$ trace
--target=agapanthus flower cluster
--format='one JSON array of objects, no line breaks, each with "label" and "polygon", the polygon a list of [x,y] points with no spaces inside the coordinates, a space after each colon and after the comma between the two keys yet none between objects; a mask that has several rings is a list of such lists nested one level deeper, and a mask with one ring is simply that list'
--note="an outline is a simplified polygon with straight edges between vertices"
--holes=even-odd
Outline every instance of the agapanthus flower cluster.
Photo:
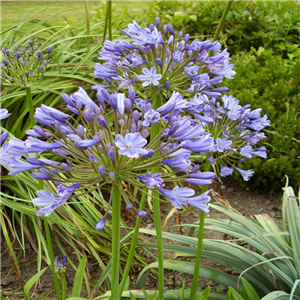
[{"label": "agapanthus flower cluster", "polygon": [[[70,96],[63,93],[62,97],[71,113],[43,105],[35,111],[35,118],[42,126],[36,125],[32,129],[27,131],[28,138],[24,141],[12,137],[8,144],[4,159],[8,164],[10,171],[9,175],[13,175],[30,170],[33,177],[42,180],[52,180],[57,186],[57,194],[54,195],[48,191],[37,191],[38,198],[33,200],[33,204],[44,207],[37,214],[47,216],[60,206],[65,204],[75,190],[87,188],[91,189],[108,184],[118,184],[122,182],[137,187],[141,192],[146,188],[156,190],[170,201],[176,208],[181,209],[186,205],[191,205],[208,213],[207,203],[211,200],[207,192],[198,196],[193,188],[177,186],[176,182],[184,182],[197,185],[209,185],[216,176],[214,172],[201,172],[199,165],[192,161],[192,155],[212,152],[214,145],[214,140],[209,132],[204,129],[200,120],[186,115],[185,111],[189,104],[180,93],[174,92],[168,102],[155,110],[151,104],[136,98],[133,89],[127,93],[115,93],[109,94],[105,89],[97,93],[97,102],[93,101],[81,87],[79,91]],[[120,187],[120,191],[127,206],[135,201]],[[149,136],[156,125],[161,127],[160,133],[150,141]],[[40,153],[51,152],[56,158],[50,159],[41,158]],[[149,170],[154,167],[159,168],[159,172],[153,173]],[[105,220],[98,224],[99,229],[103,228]],[[144,217],[145,213],[140,212],[139,216]],[[21,157],[27,157],[25,162]]]},{"label": "agapanthus flower cluster", "polygon": [[67,256],[63,256],[65,257],[61,260],[60,261],[58,255],[55,259],[54,264],[54,269],[55,271],[60,277],[65,274],[68,263],[67,258]]},{"label": "agapanthus flower cluster", "polygon": [[[204,128],[209,131],[214,139],[214,146],[211,153],[206,157],[215,168],[222,178],[231,175],[234,170],[234,166],[238,163],[242,163],[246,160],[255,157],[267,158],[266,149],[264,146],[258,148],[256,144],[266,137],[263,131],[265,127],[270,126],[270,120],[268,120],[266,115],[261,116],[262,109],[251,110],[250,105],[241,106],[238,100],[231,96],[225,95],[218,100],[196,92],[194,97],[189,99],[189,105],[186,110],[195,118],[199,120]],[[253,170],[243,170],[236,167],[235,169],[240,173],[245,181],[248,181],[253,174]]]},{"label": "agapanthus flower cluster", "polygon": [[230,58],[227,49],[222,50],[219,41],[213,42],[209,40],[203,41],[196,40],[190,41],[189,33],[184,36],[182,31],[175,35],[173,26],[169,24],[162,26],[158,16],[155,20],[155,25],[150,24],[149,28],[141,28],[134,20],[123,32],[130,40],[125,40],[121,39],[114,42],[106,40],[102,49],[99,54],[101,63],[96,64],[94,72],[96,78],[102,78],[105,84],[93,87],[96,89],[110,87],[119,91],[130,86],[136,87],[140,91],[146,91],[146,97],[149,97],[159,90],[170,95],[174,91],[178,91],[182,93],[189,93],[200,92],[205,95],[211,96],[216,98],[221,96],[221,92],[228,91],[226,87],[213,87],[217,84],[221,83],[224,77],[232,79],[236,72],[232,70],[234,64],[230,64]]},{"label": "agapanthus flower cluster", "polygon": [[12,85],[17,85],[27,87],[39,79],[43,77],[47,66],[49,57],[52,51],[52,46],[48,47],[47,53],[43,53],[33,41],[29,39],[27,47],[15,45],[13,49],[9,50],[2,48],[2,57],[3,57],[1,65],[1,87],[5,83]]}]

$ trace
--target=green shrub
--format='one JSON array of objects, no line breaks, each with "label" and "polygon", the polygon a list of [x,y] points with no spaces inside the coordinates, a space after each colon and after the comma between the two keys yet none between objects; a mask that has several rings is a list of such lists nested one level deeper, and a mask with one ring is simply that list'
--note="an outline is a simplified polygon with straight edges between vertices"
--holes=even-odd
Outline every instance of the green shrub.
[{"label": "green shrub", "polygon": [[[234,1],[226,18],[225,26],[219,37],[221,44],[226,44],[231,54],[249,51],[253,46],[256,50],[260,47],[269,48],[273,48],[277,54],[280,54],[291,59],[300,56],[299,39],[300,29],[300,7],[295,1]],[[143,14],[136,20],[145,26],[149,21],[153,22],[156,16],[160,16],[164,23],[169,22],[174,26],[175,30],[181,30],[192,35],[208,39],[213,37],[227,3],[223,1],[155,1],[150,7],[147,13],[147,20]]]},{"label": "green shrub", "polygon": [[264,142],[268,150],[268,159],[264,161],[260,159],[253,159],[244,163],[242,168],[254,168],[256,175],[252,179],[250,183],[253,187],[259,187],[272,193],[280,190],[281,183],[280,182],[286,173],[289,177],[292,185],[296,185],[299,175],[300,132],[300,120],[299,116],[300,106],[299,88],[300,78],[300,61],[294,62],[282,59],[280,56],[274,56],[271,50],[265,50],[261,48],[257,51],[253,50],[249,53],[234,56],[232,61],[235,65],[235,70],[237,73],[234,80],[225,82],[230,89],[230,93],[234,95],[244,105],[251,104],[252,109],[261,107],[271,121],[271,126],[264,130],[268,138]]}]

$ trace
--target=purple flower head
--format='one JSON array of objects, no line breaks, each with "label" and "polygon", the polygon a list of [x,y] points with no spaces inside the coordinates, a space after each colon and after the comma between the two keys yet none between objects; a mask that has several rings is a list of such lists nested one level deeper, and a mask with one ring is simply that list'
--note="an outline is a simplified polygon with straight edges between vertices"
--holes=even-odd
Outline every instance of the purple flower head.
[{"label": "purple flower head", "polygon": [[54,264],[54,269],[55,271],[60,277],[65,274],[68,263],[67,258],[67,256],[63,256],[65,257],[60,261],[59,262],[59,258],[58,255],[55,259]]},{"label": "purple flower head", "polygon": [[150,85],[158,86],[159,85],[159,81],[162,77],[162,75],[161,74],[157,74],[156,68],[154,67],[152,67],[149,71],[147,68],[143,68],[142,71],[144,75],[138,75],[137,78],[142,81],[144,81],[142,84],[143,87]]},{"label": "purple flower head", "polygon": [[33,199],[32,201],[34,205],[38,206],[42,206],[44,207],[37,212],[38,217],[43,215],[47,217],[48,216],[57,208],[60,206],[64,205],[71,195],[80,185],[81,184],[77,183],[75,185],[69,186],[59,185],[57,188],[57,196],[55,196],[48,191],[43,190],[39,191],[36,192],[38,198]]},{"label": "purple flower head", "polygon": [[125,139],[122,135],[118,134],[116,137],[116,145],[119,149],[118,152],[122,155],[124,155],[130,158],[137,158],[141,155],[146,155],[149,151],[143,148],[147,143],[147,140],[143,138],[141,134],[138,132],[134,132],[136,133],[129,133],[125,135]]},{"label": "purple flower head", "polygon": [[147,172],[146,176],[140,175],[138,176],[139,180],[146,184],[149,189],[154,189],[152,188],[158,187],[160,188],[164,186],[163,181],[161,178],[161,173],[158,173],[154,174],[151,172]]}]

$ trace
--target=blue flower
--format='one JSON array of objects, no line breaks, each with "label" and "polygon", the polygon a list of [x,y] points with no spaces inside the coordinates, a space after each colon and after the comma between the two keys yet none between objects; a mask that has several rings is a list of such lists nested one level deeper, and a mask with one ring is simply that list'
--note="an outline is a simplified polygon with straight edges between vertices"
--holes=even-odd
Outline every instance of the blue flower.
[{"label": "blue flower", "polygon": [[160,114],[153,109],[151,109],[147,111],[144,115],[144,117],[143,126],[147,127],[151,125],[151,123],[159,123],[161,118],[160,119]]},{"label": "blue flower", "polygon": [[106,223],[106,219],[104,218],[103,218],[96,224],[95,228],[100,231],[104,229],[102,228],[104,228]]},{"label": "blue flower", "polygon": [[162,77],[162,75],[160,74],[156,74],[157,72],[155,67],[152,67],[149,71],[147,68],[143,68],[142,71],[144,75],[138,75],[137,78],[142,81],[144,81],[142,84],[143,87],[145,87],[152,84],[152,85],[157,86],[159,85],[159,81]]},{"label": "blue flower", "polygon": [[130,158],[137,158],[141,155],[144,155],[148,153],[148,150],[144,149],[143,147],[147,144],[147,140],[143,138],[141,134],[138,132],[134,132],[136,133],[130,133],[126,134],[125,138],[121,135],[119,133],[116,137],[116,145],[119,149],[118,152],[122,155],[124,155]]},{"label": "blue flower", "polygon": [[10,116],[11,114],[10,112],[9,114],[7,109],[0,109],[0,120],[4,119]]},{"label": "blue flower", "polygon": [[221,171],[220,175],[223,177],[224,177],[228,176],[232,174],[234,169],[233,167],[228,167],[226,164],[225,166],[221,165]]},{"label": "blue flower", "polygon": [[190,156],[189,154],[184,154],[179,156],[174,159],[168,160],[162,160],[162,163],[166,165],[170,166],[179,170],[180,171],[189,171],[190,169],[191,161],[189,160]]},{"label": "blue flower", "polygon": [[32,203],[37,206],[43,206],[43,208],[38,211],[36,215],[41,216],[43,215],[47,217],[48,216],[57,208],[60,206],[64,205],[71,195],[80,185],[81,184],[77,183],[75,185],[69,186],[59,185],[57,188],[57,196],[55,196],[48,191],[43,190],[39,191],[36,192],[38,198],[32,199]]},{"label": "blue flower", "polygon": [[187,200],[187,204],[193,206],[206,213],[209,213],[209,208],[207,204],[205,203],[210,202],[211,199],[209,195],[208,197],[208,192],[209,194],[210,190],[198,196],[188,198]]},{"label": "blue flower", "polygon": [[207,213],[209,212],[208,206],[205,203],[210,201],[211,199],[207,194],[211,191],[208,191],[201,195],[193,197],[195,193],[195,191],[186,187],[180,188],[177,185],[173,190],[159,189],[160,193],[164,195],[173,204],[175,208],[179,209],[183,209],[183,205],[187,205],[188,204],[197,208]]},{"label": "blue flower", "polygon": [[215,141],[215,151],[224,152],[226,150],[231,150],[232,148],[232,141],[230,140],[218,138]]},{"label": "blue flower", "polygon": [[244,181],[248,181],[252,176],[254,173],[254,171],[252,169],[248,170],[243,170],[236,167],[236,169],[242,176],[244,180]]},{"label": "blue flower", "polygon": [[36,165],[24,162],[19,159],[13,158],[11,159],[13,160],[9,162],[10,173],[9,171],[8,175],[15,175],[17,175],[16,174],[30,170],[36,169],[40,167],[39,165]]},{"label": "blue flower", "polygon": [[142,210],[143,211],[138,211],[137,215],[142,218],[144,218],[148,215],[147,212]]},{"label": "blue flower", "polygon": [[161,173],[158,173],[154,174],[151,172],[147,172],[146,176],[140,175],[138,175],[139,180],[146,184],[149,189],[152,189],[156,187],[160,187],[160,188],[164,186],[163,181],[161,178]]}]

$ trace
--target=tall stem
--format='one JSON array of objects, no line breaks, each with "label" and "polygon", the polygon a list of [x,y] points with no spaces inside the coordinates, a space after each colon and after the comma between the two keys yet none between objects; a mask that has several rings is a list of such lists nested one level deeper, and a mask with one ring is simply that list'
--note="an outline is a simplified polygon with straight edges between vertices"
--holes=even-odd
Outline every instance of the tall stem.
[{"label": "tall stem", "polygon": [[190,296],[190,300],[195,300],[196,298],[197,287],[199,275],[200,270],[202,253],[203,241],[204,226],[205,214],[203,211],[201,211],[200,216],[200,220],[198,237],[197,252],[196,258],[194,271],[192,283]]},{"label": "tall stem", "polygon": [[34,110],[32,96],[31,92],[31,88],[32,87],[29,86],[25,87],[26,95],[26,99],[28,107],[30,118],[30,122],[31,126],[34,126],[35,122],[34,115]]},{"label": "tall stem", "polygon": [[[153,191],[153,202],[154,218],[156,233],[157,244],[158,256],[158,267],[159,279],[158,277],[159,283],[159,291],[158,300],[164,300],[164,269],[163,246],[162,231],[161,220],[161,216],[160,205],[159,196],[158,192]],[[162,105],[161,95],[157,94],[153,101],[153,108],[156,109]],[[151,142],[159,134],[161,130],[161,126],[155,126],[150,136]],[[150,170],[155,174],[159,172],[159,167],[155,167]],[[159,152],[156,152],[153,157],[159,156]]]},{"label": "tall stem", "polygon": [[224,26],[226,17],[230,9],[231,5],[233,1],[231,0],[227,2],[225,9],[223,13],[220,21],[217,28],[213,38],[213,41],[216,41],[219,37],[219,35],[221,31]]},{"label": "tall stem", "polygon": [[111,300],[115,300],[119,299],[119,272],[120,250],[120,229],[121,201],[121,197],[120,184],[118,179],[116,179],[113,185],[112,192],[112,260],[111,275],[112,279],[111,288]]},{"label": "tall stem", "polygon": [[86,39],[87,45],[87,53],[91,52],[90,51],[90,36],[89,38],[90,32],[90,28],[89,17],[88,0],[86,0],[85,3],[85,9],[86,19],[87,35],[88,35]]},{"label": "tall stem", "polygon": [[[121,300],[121,297],[126,281],[128,275],[130,270],[134,255],[135,255],[135,250],[137,242],[139,231],[141,220],[141,218],[138,218],[136,222],[136,223],[133,235],[131,242],[130,250],[128,255],[126,264],[122,280],[120,284],[119,291],[119,297]],[[143,210],[145,202],[146,196],[146,192],[142,194],[142,196],[139,207],[139,211]]]},{"label": "tall stem", "polygon": [[[196,299],[197,286],[200,270],[202,253],[203,241],[204,228],[205,212],[201,211],[200,214],[200,218],[198,236],[197,250],[196,257],[194,272],[192,281],[190,297],[190,300],[192,300]],[[210,164],[208,160],[206,160],[204,167],[204,172],[208,172],[210,169]],[[203,193],[207,191],[207,186],[203,186],[201,190],[202,194]]]},{"label": "tall stem", "polygon": [[46,233],[47,245],[48,251],[50,258],[50,268],[52,272],[55,285],[56,293],[57,300],[61,300],[61,296],[60,291],[61,290],[59,282],[57,275],[55,271],[54,264],[54,256],[52,246],[51,237],[49,228],[48,221],[46,217],[44,217],[44,224]]},{"label": "tall stem", "polygon": [[[156,233],[157,244],[158,256],[158,267],[159,279],[158,277],[159,283],[159,300],[163,300],[164,298],[164,273],[163,242],[162,233],[161,216],[160,205],[160,201],[154,198],[155,197],[159,197],[159,195],[157,192],[153,192],[153,202],[154,218]],[[156,168],[152,171],[157,172]]]},{"label": "tall stem", "polygon": [[110,0],[108,2],[108,27],[109,39],[112,40],[112,1]]}]

